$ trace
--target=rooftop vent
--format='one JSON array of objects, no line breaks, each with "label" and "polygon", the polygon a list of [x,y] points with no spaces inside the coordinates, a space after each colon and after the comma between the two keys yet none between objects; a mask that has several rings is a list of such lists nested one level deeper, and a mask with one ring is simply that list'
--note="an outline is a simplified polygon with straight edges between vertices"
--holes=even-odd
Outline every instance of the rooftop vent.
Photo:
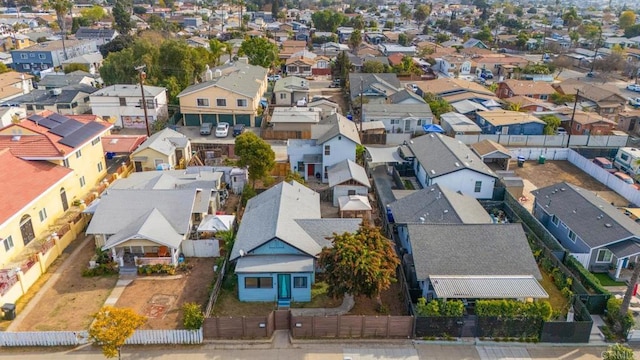
[{"label": "rooftop vent", "polygon": [[455,166],[458,167],[460,167],[460,163],[456,162],[455,161]]},{"label": "rooftop vent", "polygon": [[435,175],[435,170],[432,169],[430,172],[431,172],[431,174]]},{"label": "rooftop vent", "polygon": [[604,226],[607,228],[612,228],[613,225],[609,223],[605,223]]}]

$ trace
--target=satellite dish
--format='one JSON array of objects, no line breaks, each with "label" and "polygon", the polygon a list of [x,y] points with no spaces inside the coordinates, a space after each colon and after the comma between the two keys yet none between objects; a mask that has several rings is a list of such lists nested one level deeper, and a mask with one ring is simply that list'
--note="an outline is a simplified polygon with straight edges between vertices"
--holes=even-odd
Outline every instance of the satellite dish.
[{"label": "satellite dish", "polygon": [[240,248],[239,253],[240,257],[244,257],[245,253],[245,251],[241,249]]}]

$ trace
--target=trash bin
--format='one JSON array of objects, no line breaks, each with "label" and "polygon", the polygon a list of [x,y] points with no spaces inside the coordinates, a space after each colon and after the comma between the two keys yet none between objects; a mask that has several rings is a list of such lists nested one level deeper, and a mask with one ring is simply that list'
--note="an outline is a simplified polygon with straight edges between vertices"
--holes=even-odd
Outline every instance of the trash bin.
[{"label": "trash bin", "polygon": [[546,159],[547,158],[543,155],[540,155],[538,159],[538,163],[540,164],[544,164]]},{"label": "trash bin", "polygon": [[523,156],[519,156],[517,157],[518,167],[522,168],[524,164],[525,160],[525,157]]},{"label": "trash bin", "polygon": [[16,305],[11,303],[5,303],[1,308],[4,314],[3,320],[11,320],[15,319],[16,313]]}]

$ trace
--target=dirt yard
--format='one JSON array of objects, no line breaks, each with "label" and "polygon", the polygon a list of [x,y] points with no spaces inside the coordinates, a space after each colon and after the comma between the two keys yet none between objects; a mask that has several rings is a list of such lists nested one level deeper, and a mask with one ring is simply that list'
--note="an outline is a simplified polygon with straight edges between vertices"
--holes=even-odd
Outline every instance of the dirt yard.
[{"label": "dirt yard", "polygon": [[[607,201],[617,206],[627,206],[630,202],[625,199],[575,166],[567,161],[548,161],[544,164],[539,164],[535,161],[526,161],[523,168],[519,168],[515,162],[510,165],[510,169],[514,170],[517,175],[531,182],[535,188],[541,188],[563,181],[570,183],[595,192]],[[532,203],[534,199],[529,192],[524,195],[529,198]]]},{"label": "dirt yard", "polygon": [[[45,293],[40,302],[21,323],[17,330],[24,331],[81,330],[88,328],[93,318],[92,315],[99,310],[115,285],[118,276],[93,277],[89,278],[81,276],[82,270],[88,266],[90,259],[95,252],[95,246],[93,240],[89,240],[83,247],[77,258],[72,259],[73,263],[62,275],[53,287]],[[61,258],[67,259],[66,249]],[[80,238],[73,241],[84,241]]]},{"label": "dirt yard", "polygon": [[148,320],[143,329],[183,329],[181,305],[188,302],[194,302],[202,305],[203,311],[208,300],[208,291],[213,279],[213,266],[216,258],[187,258],[187,263],[193,265],[193,269],[188,273],[177,273],[183,275],[179,278],[171,279],[163,279],[156,277],[146,280],[144,276],[138,276],[131,284],[127,286],[115,306],[131,308],[138,313],[147,316]]},{"label": "dirt yard", "polygon": [[381,298],[383,306],[387,307],[388,311],[387,313],[381,313],[377,311],[378,304],[375,298],[371,299],[365,296],[356,297],[355,301],[355,305],[352,310],[347,314],[352,315],[407,315],[407,310],[402,296],[400,283],[396,282],[396,283],[391,284],[390,288],[381,294]]}]

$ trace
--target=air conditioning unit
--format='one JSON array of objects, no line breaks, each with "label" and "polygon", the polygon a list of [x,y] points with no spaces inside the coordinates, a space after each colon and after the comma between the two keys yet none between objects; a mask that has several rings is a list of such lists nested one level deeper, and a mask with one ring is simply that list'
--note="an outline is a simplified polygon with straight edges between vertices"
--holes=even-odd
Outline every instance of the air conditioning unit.
[{"label": "air conditioning unit", "polygon": [[56,89],[51,89],[50,92],[51,95],[56,96],[60,95],[62,91],[62,89],[58,88],[54,88]]}]

